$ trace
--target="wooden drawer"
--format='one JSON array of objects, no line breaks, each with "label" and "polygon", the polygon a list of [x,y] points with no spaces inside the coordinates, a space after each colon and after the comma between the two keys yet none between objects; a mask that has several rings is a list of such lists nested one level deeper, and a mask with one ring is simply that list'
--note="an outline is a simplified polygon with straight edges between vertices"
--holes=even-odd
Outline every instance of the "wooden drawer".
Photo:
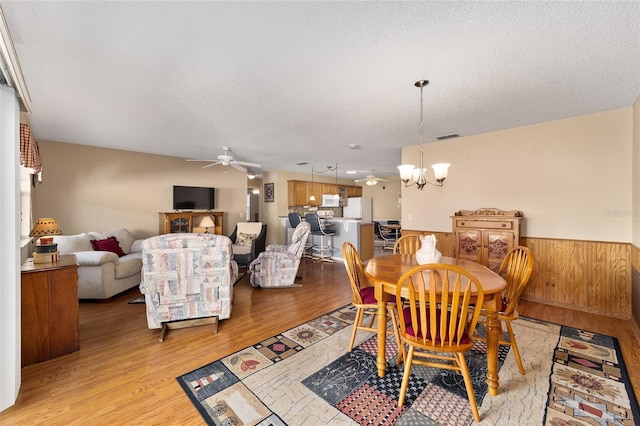
[{"label": "wooden drawer", "polygon": [[473,219],[455,219],[455,226],[459,228],[471,228],[475,229],[479,228],[486,229],[495,229],[512,230],[514,225],[513,226],[513,221],[493,221]]}]

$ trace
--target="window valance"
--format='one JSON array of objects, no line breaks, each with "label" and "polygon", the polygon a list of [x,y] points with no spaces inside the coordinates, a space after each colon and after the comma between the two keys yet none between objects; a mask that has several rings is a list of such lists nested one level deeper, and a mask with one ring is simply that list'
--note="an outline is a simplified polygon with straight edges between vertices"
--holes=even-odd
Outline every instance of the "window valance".
[{"label": "window valance", "polygon": [[41,173],[42,167],[38,145],[32,134],[31,130],[28,124],[22,123],[20,125],[20,164],[27,168],[34,169],[34,174]]}]

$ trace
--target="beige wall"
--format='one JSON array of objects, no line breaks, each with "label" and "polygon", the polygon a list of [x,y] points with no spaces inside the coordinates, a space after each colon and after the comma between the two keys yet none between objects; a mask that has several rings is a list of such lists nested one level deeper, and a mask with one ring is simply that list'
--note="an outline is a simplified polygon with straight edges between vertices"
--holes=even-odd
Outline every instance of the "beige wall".
[{"label": "beige wall", "polygon": [[49,141],[38,141],[43,163],[43,182],[36,184],[34,199],[34,217],[55,217],[66,235],[91,231],[107,231],[120,227],[128,228],[137,238],[147,237],[158,233],[158,212],[172,211],[172,185],[216,187],[216,211],[224,211],[224,233],[229,236],[237,222],[245,220],[247,184],[245,174],[228,167],[217,166],[203,169],[201,163],[191,163],[179,158],[100,148]]},{"label": "beige wall", "polygon": [[389,182],[379,182],[374,186],[363,185],[363,197],[370,197],[374,200],[372,204],[372,218],[375,220],[388,220],[390,219],[401,220],[401,209],[399,206],[399,196],[401,193],[401,187],[402,183],[398,173],[392,177],[385,177]]},{"label": "beige wall", "polygon": [[[442,189],[427,185],[421,192],[413,187],[403,189],[403,202],[402,215],[403,227],[410,229],[451,232],[451,216],[456,210],[492,207],[507,210],[517,209],[523,211],[526,218],[523,229],[523,236],[584,240],[630,242],[632,231],[632,145],[634,111],[632,107],[620,109],[516,128],[425,144],[425,158],[430,162],[451,162],[449,176]],[[420,146],[404,147],[402,154],[403,163],[417,164]]]}]

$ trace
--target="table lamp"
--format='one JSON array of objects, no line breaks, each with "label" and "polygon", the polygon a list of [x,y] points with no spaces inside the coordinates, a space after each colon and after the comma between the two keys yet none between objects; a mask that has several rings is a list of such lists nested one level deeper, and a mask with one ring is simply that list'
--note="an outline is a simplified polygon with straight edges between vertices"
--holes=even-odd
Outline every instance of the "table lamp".
[{"label": "table lamp", "polygon": [[211,216],[204,216],[200,222],[198,227],[205,228],[205,233],[209,234],[209,228],[211,227],[215,227],[215,221],[213,217]]},{"label": "table lamp", "polygon": [[55,219],[51,218],[39,218],[29,234],[30,237],[40,237],[36,244],[34,253],[33,254],[34,263],[45,263],[54,262],[59,260],[59,253],[57,250],[57,244],[53,244],[53,236],[63,234]]}]

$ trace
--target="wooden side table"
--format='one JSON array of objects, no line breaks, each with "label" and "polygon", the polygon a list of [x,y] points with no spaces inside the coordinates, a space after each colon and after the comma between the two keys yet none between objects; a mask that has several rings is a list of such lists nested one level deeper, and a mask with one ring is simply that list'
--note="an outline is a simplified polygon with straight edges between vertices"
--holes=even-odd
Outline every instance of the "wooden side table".
[{"label": "wooden side table", "polygon": [[75,255],[61,255],[59,262],[34,264],[31,258],[21,265],[21,330],[22,366],[33,364],[70,353],[79,349],[79,308],[77,284],[78,276],[77,271],[78,265]]}]

